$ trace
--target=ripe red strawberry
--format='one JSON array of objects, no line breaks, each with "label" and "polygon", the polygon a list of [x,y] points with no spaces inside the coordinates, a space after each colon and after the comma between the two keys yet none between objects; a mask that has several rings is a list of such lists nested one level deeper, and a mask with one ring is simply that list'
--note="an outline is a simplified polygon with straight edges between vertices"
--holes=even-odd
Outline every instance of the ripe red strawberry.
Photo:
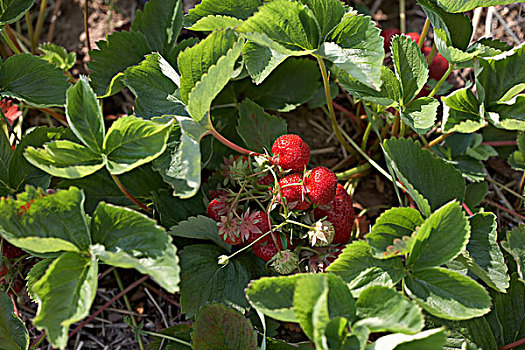
[{"label": "ripe red strawberry", "polygon": [[409,32],[411,33],[406,33],[406,36],[410,37],[411,39],[417,43],[419,43],[420,38],[420,34],[415,32]]},{"label": "ripe red strawberry", "polygon": [[401,31],[397,28],[389,28],[382,30],[381,35],[384,39],[384,48],[386,52],[390,49],[391,43],[392,40],[395,35],[400,35]]},{"label": "ripe red strawberry", "polygon": [[324,205],[329,203],[335,198],[337,183],[337,178],[334,172],[327,168],[322,166],[314,168],[306,177],[305,182],[305,187],[309,198],[314,205]]},{"label": "ripe red strawberry", "polygon": [[4,240],[2,248],[2,256],[8,259],[18,258],[19,257],[23,255],[25,253],[19,248],[14,246],[8,242],[9,241]]},{"label": "ripe red strawberry", "polygon": [[[273,256],[279,252],[279,250],[284,248],[280,236],[276,234],[276,239],[279,245],[280,249],[275,245],[274,239],[270,238],[264,243],[258,242],[253,245],[253,250],[254,254],[265,261],[269,261]],[[287,247],[291,246],[287,237],[286,240]]]},{"label": "ripe red strawberry", "polygon": [[213,199],[209,204],[207,210],[207,216],[218,222],[221,221],[220,217],[225,214],[225,212],[226,206],[224,202],[217,199]]},{"label": "ripe red strawberry", "polygon": [[449,67],[449,63],[442,55],[438,53],[435,57],[433,61],[431,63],[429,69],[429,77],[434,80],[439,81],[443,76],[445,74]]},{"label": "ripe red strawberry", "polygon": [[345,244],[350,240],[355,216],[350,195],[346,191],[342,185],[338,184],[337,186],[336,195],[334,199],[330,205],[330,209],[326,210],[315,208],[314,215],[316,219],[320,219],[326,216],[328,221],[333,224],[335,231],[335,235],[332,243],[334,244],[338,243]]},{"label": "ripe red strawberry", "polygon": [[[254,217],[258,222],[254,224],[260,232],[256,232],[251,229],[248,237],[247,242],[250,243],[254,241],[261,236],[269,231],[270,231],[269,219],[267,214],[261,211],[254,212]],[[258,241],[258,243],[263,243],[267,241],[270,237],[269,235],[264,238]]]},{"label": "ripe red strawberry", "polygon": [[308,145],[297,135],[287,134],[288,135],[283,135],[276,139],[272,147],[273,160],[282,168],[285,170],[291,170],[295,172],[302,172],[309,162],[310,158],[310,150]]},{"label": "ripe red strawberry", "polygon": [[298,173],[294,173],[286,176],[280,179],[279,183],[281,196],[286,199],[287,202],[290,209],[300,210],[304,210],[310,207],[311,203],[306,200],[306,195],[302,179],[302,175]]},{"label": "ripe red strawberry", "polygon": [[273,175],[270,173],[269,173],[264,176],[262,176],[258,177],[257,182],[258,184],[263,186],[267,186],[271,185],[274,181]]}]

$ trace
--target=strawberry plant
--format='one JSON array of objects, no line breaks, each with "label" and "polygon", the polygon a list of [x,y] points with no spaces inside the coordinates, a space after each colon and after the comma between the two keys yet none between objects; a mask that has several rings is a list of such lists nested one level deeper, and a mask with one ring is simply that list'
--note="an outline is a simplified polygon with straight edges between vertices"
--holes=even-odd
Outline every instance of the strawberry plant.
[{"label": "strawberry plant", "polygon": [[[416,5],[426,17],[422,28],[406,33],[401,2],[401,28],[381,28],[359,3],[353,8],[340,0],[202,0],[185,14],[181,0],[150,0],[137,12],[128,31],[115,31],[90,49],[82,75],[75,71],[78,54],[53,43],[40,43],[41,17],[34,32],[30,16],[35,0],[0,1],[2,37],[0,72],[0,248],[0,349],[37,349],[43,341],[60,350],[72,347],[71,337],[122,297],[131,316],[128,322],[140,349],[180,348],[209,349],[521,349],[525,347],[525,198],[524,47],[488,37],[473,40],[474,27],[467,13],[478,8],[512,4],[506,0],[418,0]],[[177,323],[168,323],[161,306],[153,302],[166,330],[137,319],[126,293],[149,280],[149,289],[177,307]],[[101,308],[92,311],[103,278],[112,271],[120,291]],[[129,115],[109,116],[107,111],[118,95],[134,101]],[[16,304],[35,309],[32,320],[22,319]],[[128,269],[135,280],[125,288],[118,271]],[[45,114],[49,127],[33,120]],[[21,24],[27,21],[27,39]],[[47,2],[40,3],[43,16]]]}]

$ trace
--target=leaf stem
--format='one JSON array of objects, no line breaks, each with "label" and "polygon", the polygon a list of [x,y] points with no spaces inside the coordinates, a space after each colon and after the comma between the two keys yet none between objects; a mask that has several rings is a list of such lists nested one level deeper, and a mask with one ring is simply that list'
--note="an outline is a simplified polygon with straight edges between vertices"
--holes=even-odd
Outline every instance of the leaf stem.
[{"label": "leaf stem", "polygon": [[355,152],[349,144],[345,140],[342,134],[336,118],[330,90],[328,74],[327,73],[326,67],[323,60],[319,55],[315,55],[316,60],[317,59],[322,76],[323,80],[326,101],[329,112],[329,116],[331,120],[333,130],[336,136],[339,141],[345,148],[350,153],[354,154]]},{"label": "leaf stem", "polygon": [[451,64],[449,64],[449,66],[447,70],[441,78],[437,83],[433,90],[432,90],[428,96],[428,97],[432,97],[435,96],[438,91],[454,69],[455,69],[455,65]]},{"label": "leaf stem", "polygon": [[30,349],[36,349],[42,342],[45,338],[46,333],[47,334],[45,330],[43,331],[42,331],[38,338],[30,345]]},{"label": "leaf stem", "polygon": [[444,140],[450,136],[454,134],[453,131],[452,133],[444,134],[440,135],[440,136],[433,140],[423,147],[429,149],[435,145],[439,144],[440,142]]},{"label": "leaf stem", "polygon": [[523,338],[513,343],[498,347],[498,350],[508,350],[516,348],[521,345],[525,344],[525,338]]},{"label": "leaf stem", "polygon": [[428,17],[427,17],[424,24],[420,37],[418,44],[419,47],[422,51],[424,44],[425,40],[427,36],[430,26],[430,21]]},{"label": "leaf stem", "polygon": [[86,36],[86,45],[88,52],[88,56],[91,49],[90,36],[89,32],[88,13],[88,0],[85,0],[84,3],[84,25]]},{"label": "leaf stem", "polygon": [[489,177],[484,178],[489,182],[499,187],[513,195],[522,200],[525,200],[525,197],[514,191],[513,190]]},{"label": "leaf stem", "polygon": [[149,278],[147,275],[134,282],[119,293],[112,298],[100,308],[85,320],[79,325],[71,332],[69,333],[68,338],[70,338],[84,327],[88,323],[91,321],[106,309],[113,303],[128,292],[136,287],[141,284]]},{"label": "leaf stem", "polygon": [[11,41],[18,51],[17,54],[19,54],[23,51],[14,34],[10,26],[6,24],[5,29],[5,30],[7,34]]},{"label": "leaf stem", "polygon": [[31,51],[34,55],[36,52],[36,47],[34,47],[34,34],[33,25],[31,20],[29,11],[28,10],[25,14],[25,18],[26,22],[28,28],[29,40],[31,44]]},{"label": "leaf stem", "polygon": [[507,146],[515,146],[519,143],[518,142],[517,140],[509,140],[507,141],[490,141],[480,143],[483,145],[498,147]]},{"label": "leaf stem", "polygon": [[2,30],[2,36],[8,45],[15,54],[19,54],[21,53],[20,51],[15,45],[10,38],[5,30]]},{"label": "leaf stem", "polygon": [[400,27],[401,33],[406,33],[406,9],[405,0],[399,0],[399,11],[400,23]]},{"label": "leaf stem", "polygon": [[36,52],[36,48],[40,39],[42,28],[44,23],[45,13],[47,6],[48,0],[42,0],[41,4],[38,18],[36,24],[34,33],[33,42],[32,44]]},{"label": "leaf stem", "polygon": [[428,57],[427,58],[427,65],[428,63],[429,67],[433,60],[436,55],[437,49],[435,42],[434,42],[432,46],[431,51]]},{"label": "leaf stem", "polygon": [[486,199],[483,201],[488,204],[504,211],[510,214],[515,216],[520,219],[525,221],[525,216],[524,216],[501,205],[490,200]]},{"label": "leaf stem", "polygon": [[183,340],[176,338],[160,333],[156,333],[148,331],[141,330],[140,332],[146,334],[146,335],[150,335],[154,337],[157,337],[172,341],[176,342],[189,347],[192,348],[192,345],[189,343]]},{"label": "leaf stem", "polygon": [[154,213],[153,212],[150,208],[145,205],[138,200],[129,193],[121,182],[116,175],[111,174],[111,176],[113,180],[122,193],[130,200],[144,210],[150,214]]},{"label": "leaf stem", "polygon": [[349,178],[360,173],[368,170],[372,168],[370,163],[365,163],[350,169],[336,174],[338,180],[344,180]]},{"label": "leaf stem", "polygon": [[271,162],[270,157],[252,151],[244,148],[235,144],[227,139],[223,136],[214,128],[211,117],[211,113],[209,111],[208,116],[208,127],[209,133],[215,137],[219,141],[229,148],[241,154],[248,156],[260,156],[265,157]]},{"label": "leaf stem", "polygon": [[[123,297],[126,307],[130,313],[130,317],[133,325],[136,329],[138,325],[136,320],[133,314],[133,310],[130,303],[129,299],[125,293]],[[124,286],[121,279],[117,269],[113,270],[113,271],[115,278],[115,279],[120,290],[122,291],[124,290]],[[137,338],[140,349],[141,350],[145,350],[144,345],[142,339],[142,338],[138,333]]]}]

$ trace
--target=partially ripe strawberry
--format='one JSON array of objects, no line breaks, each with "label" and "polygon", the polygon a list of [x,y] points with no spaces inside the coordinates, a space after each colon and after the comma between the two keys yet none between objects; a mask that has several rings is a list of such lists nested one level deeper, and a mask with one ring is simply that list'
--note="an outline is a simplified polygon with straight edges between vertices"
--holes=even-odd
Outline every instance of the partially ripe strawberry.
[{"label": "partially ripe strawberry", "polygon": [[263,186],[267,186],[271,185],[274,181],[273,175],[270,173],[269,173],[264,176],[261,176],[257,178],[257,182],[258,184]]},{"label": "partially ripe strawberry", "polygon": [[280,179],[279,183],[281,196],[286,199],[287,202],[290,209],[299,210],[304,210],[310,207],[311,203],[306,200],[306,194],[304,188],[302,179],[302,175],[298,173],[294,173],[286,176]]},{"label": "partially ripe strawberry", "polygon": [[[277,234],[276,239],[279,245],[279,249],[275,244],[274,240],[270,237],[267,241],[262,243],[258,242],[253,245],[253,250],[254,254],[265,261],[268,261],[282,249],[283,249],[283,244],[279,235]],[[287,247],[291,246],[287,237],[286,240]]]},{"label": "partially ripe strawberry", "polygon": [[18,258],[19,257],[23,255],[25,253],[19,248],[14,246],[8,242],[9,241],[4,240],[2,248],[2,256],[8,259]]},{"label": "partially ripe strawberry", "polygon": [[[254,212],[254,218],[258,221],[255,225],[259,232],[254,232],[256,231],[251,229],[248,237],[247,242],[250,243],[254,241],[261,236],[269,231],[270,231],[269,219],[267,214],[261,211]],[[263,243],[267,241],[270,237],[269,235],[257,242],[259,243]]]},{"label": "partially ripe strawberry", "polygon": [[401,31],[397,28],[388,28],[383,30],[382,29],[381,35],[384,39],[384,47],[385,51],[389,51],[393,37],[401,34]]},{"label": "partially ripe strawberry", "polygon": [[221,220],[220,217],[225,214],[224,213],[225,209],[226,206],[224,202],[220,201],[217,199],[213,199],[209,204],[207,210],[207,216],[214,220],[219,222]]},{"label": "partially ripe strawberry", "polygon": [[283,135],[276,139],[272,147],[273,160],[284,170],[291,170],[295,172],[302,172],[309,162],[310,158],[310,148],[298,135],[288,134],[287,135]]},{"label": "partially ripe strawberry", "polygon": [[406,36],[410,37],[411,39],[417,43],[419,43],[420,38],[420,34],[415,32],[409,32],[411,33],[406,33]]},{"label": "partially ripe strawberry", "polygon": [[342,244],[346,244],[350,240],[355,216],[350,195],[346,191],[342,185],[338,183],[337,187],[335,199],[330,203],[330,207],[327,211],[320,208],[315,208],[314,215],[317,221],[318,220],[326,216],[327,220],[333,224],[335,231],[335,235],[332,243],[335,244],[339,243]]},{"label": "partially ripe strawberry", "polygon": [[316,205],[324,205],[329,203],[335,198],[337,183],[337,178],[334,172],[327,168],[321,166],[313,169],[310,173],[306,175],[305,186],[308,196],[312,203]]}]

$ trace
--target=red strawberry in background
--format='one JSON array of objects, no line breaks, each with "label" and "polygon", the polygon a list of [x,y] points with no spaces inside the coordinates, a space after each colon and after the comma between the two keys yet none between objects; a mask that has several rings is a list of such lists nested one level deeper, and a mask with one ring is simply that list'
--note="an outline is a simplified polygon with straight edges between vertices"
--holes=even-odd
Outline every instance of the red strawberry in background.
[{"label": "red strawberry in background", "polygon": [[226,204],[222,201],[218,199],[213,199],[209,204],[207,210],[207,216],[216,221],[221,221],[220,217],[225,214],[226,210]]},{"label": "red strawberry in background", "polygon": [[273,160],[284,170],[291,170],[295,172],[302,172],[309,162],[310,158],[310,148],[298,135],[286,134],[288,135],[283,135],[276,139],[272,147]]},{"label": "red strawberry in background", "polygon": [[[440,54],[438,52],[429,66],[429,78],[438,81],[440,80],[449,68],[449,62]],[[427,59],[432,50],[430,47],[424,47],[424,54]]]},{"label": "red strawberry in background", "polygon": [[334,172],[327,168],[321,166],[315,168],[306,175],[305,186],[308,196],[312,203],[316,205],[324,205],[330,203],[334,199],[337,185],[337,178]]},{"label": "red strawberry in background", "polygon": [[409,37],[414,41],[417,43],[419,43],[420,38],[420,34],[415,32],[412,32],[404,34]]},{"label": "red strawberry in background", "polygon": [[19,257],[23,255],[25,253],[19,248],[14,246],[7,241],[5,240],[3,241],[2,250],[2,256],[8,259],[18,258]]},{"label": "red strawberry in background", "polygon": [[310,207],[311,203],[306,200],[306,194],[304,188],[302,179],[302,175],[298,173],[294,173],[284,177],[279,181],[280,191],[281,196],[286,199],[287,202],[290,209],[299,210],[304,210]]},{"label": "red strawberry in background", "polygon": [[258,184],[263,186],[267,186],[271,185],[274,181],[273,175],[270,173],[269,173],[265,175],[257,178],[257,182]]},{"label": "red strawberry in background", "polygon": [[382,30],[381,35],[384,39],[384,48],[385,52],[388,52],[390,48],[393,37],[401,34],[401,31],[397,28],[389,28]]},{"label": "red strawberry in background", "polygon": [[333,224],[335,231],[335,235],[332,243],[346,244],[350,240],[355,216],[350,195],[349,195],[341,184],[337,184],[336,195],[328,210],[324,210],[320,208],[315,208],[314,215],[317,220],[326,216],[328,221]]},{"label": "red strawberry in background", "polygon": [[[275,244],[274,240],[270,237],[267,241],[262,243],[258,242],[253,245],[253,250],[254,254],[265,261],[268,261],[283,248],[283,244],[279,235],[276,235],[275,237],[279,245],[279,249]],[[286,246],[290,248],[290,243],[287,237],[286,240]]]}]

